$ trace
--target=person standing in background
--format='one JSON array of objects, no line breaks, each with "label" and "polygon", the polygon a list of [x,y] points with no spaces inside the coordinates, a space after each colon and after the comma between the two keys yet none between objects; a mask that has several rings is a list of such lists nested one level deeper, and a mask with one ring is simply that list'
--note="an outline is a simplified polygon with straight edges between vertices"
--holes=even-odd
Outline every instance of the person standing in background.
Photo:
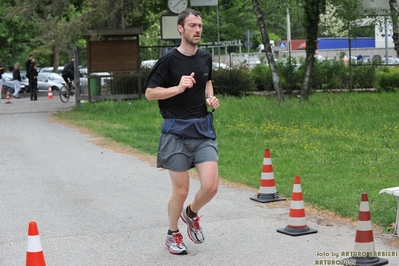
[{"label": "person standing in background", "polygon": [[30,54],[25,64],[26,76],[28,78],[28,82],[29,86],[27,91],[31,91],[31,80],[29,76],[31,68],[31,65],[34,61],[34,56],[31,54]]},{"label": "person standing in background", "polygon": [[20,65],[19,63],[16,63],[14,67],[13,73],[14,89],[13,97],[17,99],[19,99],[20,98],[19,93],[21,86],[21,84]]},{"label": "person standing in background", "polygon": [[38,72],[36,68],[36,63],[32,62],[32,63],[30,66],[29,77],[30,75],[29,81],[30,93],[30,97],[31,101],[36,101],[37,99],[37,80]]}]

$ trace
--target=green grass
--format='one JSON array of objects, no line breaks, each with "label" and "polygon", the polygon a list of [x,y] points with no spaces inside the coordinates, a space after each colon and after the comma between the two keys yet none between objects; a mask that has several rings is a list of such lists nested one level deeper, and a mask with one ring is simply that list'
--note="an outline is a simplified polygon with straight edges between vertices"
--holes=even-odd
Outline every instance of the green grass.
[{"label": "green grass", "polygon": [[[393,195],[378,195],[379,190],[388,187],[399,186],[398,178],[399,146],[399,95],[394,93],[370,94],[342,93],[344,94],[316,94],[311,96],[309,102],[302,102],[296,98],[287,98],[284,103],[279,103],[274,99],[264,97],[252,96],[241,98],[228,97],[220,99],[221,106],[215,113],[215,127],[218,133],[221,178],[258,189],[261,175],[264,150],[270,149],[277,191],[286,198],[291,196],[295,175],[300,176],[305,205],[311,205],[322,210],[328,210],[356,221],[359,213],[359,207],[362,193],[368,193],[372,222],[388,228],[395,220],[397,204]],[[74,124],[85,127],[96,133],[133,147],[152,155],[156,154],[161,121],[157,103],[153,101],[140,100],[131,102],[103,102],[92,104],[86,104],[69,112],[58,113],[57,116]]]}]

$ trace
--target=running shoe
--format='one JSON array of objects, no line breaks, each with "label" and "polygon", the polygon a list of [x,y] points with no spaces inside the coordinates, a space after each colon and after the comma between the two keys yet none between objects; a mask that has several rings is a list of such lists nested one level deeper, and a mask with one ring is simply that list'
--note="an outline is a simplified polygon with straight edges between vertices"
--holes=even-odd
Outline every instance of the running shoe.
[{"label": "running shoe", "polygon": [[197,244],[201,244],[204,240],[204,236],[203,235],[202,230],[199,224],[200,217],[197,215],[196,217],[192,218],[189,217],[186,212],[186,208],[184,208],[181,214],[181,218],[187,225],[187,232],[189,237],[193,242]]},{"label": "running shoe", "polygon": [[180,232],[175,232],[177,233],[172,233],[172,235],[167,235],[165,243],[168,248],[170,253],[176,255],[183,255],[187,254],[187,249],[184,243],[183,242],[183,237]]}]

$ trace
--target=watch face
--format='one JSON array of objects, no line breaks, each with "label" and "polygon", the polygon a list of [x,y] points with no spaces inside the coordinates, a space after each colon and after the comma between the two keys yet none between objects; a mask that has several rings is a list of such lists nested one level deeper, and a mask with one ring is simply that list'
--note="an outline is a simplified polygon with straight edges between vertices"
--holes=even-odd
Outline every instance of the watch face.
[{"label": "watch face", "polygon": [[168,0],[168,6],[171,12],[175,13],[177,14],[186,9],[188,4],[187,0]]}]

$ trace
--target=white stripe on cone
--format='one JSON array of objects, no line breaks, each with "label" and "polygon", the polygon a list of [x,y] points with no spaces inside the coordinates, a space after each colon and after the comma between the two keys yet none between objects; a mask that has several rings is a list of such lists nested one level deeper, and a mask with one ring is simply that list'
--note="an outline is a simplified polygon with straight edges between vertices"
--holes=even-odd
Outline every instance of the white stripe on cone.
[{"label": "white stripe on cone", "polygon": [[263,165],[271,165],[272,164],[271,159],[272,158],[264,158],[263,161]]},{"label": "white stripe on cone", "polygon": [[294,184],[293,187],[293,192],[302,192],[301,189],[301,185],[299,184]]},{"label": "white stripe on cone", "polygon": [[372,230],[372,226],[370,221],[358,221],[357,228],[358,231],[368,231]]},{"label": "white stripe on cone", "polygon": [[274,174],[272,173],[268,173],[262,172],[261,177],[261,179],[267,180],[271,180],[274,179]]},{"label": "white stripe on cone", "polygon": [[363,212],[369,212],[369,203],[368,201],[364,202],[366,201],[361,201],[359,210]]},{"label": "white stripe on cone", "polygon": [[28,236],[27,245],[27,252],[39,252],[43,251],[42,249],[41,240],[40,242],[40,238],[37,234],[37,236]]},{"label": "white stripe on cone", "polygon": [[304,206],[303,201],[291,201],[291,209],[304,209]]},{"label": "white stripe on cone", "polygon": [[289,220],[288,226],[295,227],[306,227],[306,218],[304,217],[300,218],[290,217]]},{"label": "white stripe on cone", "polygon": [[359,243],[355,242],[354,249],[355,251],[368,252],[373,252],[375,251],[375,247],[374,242],[363,243]]}]

